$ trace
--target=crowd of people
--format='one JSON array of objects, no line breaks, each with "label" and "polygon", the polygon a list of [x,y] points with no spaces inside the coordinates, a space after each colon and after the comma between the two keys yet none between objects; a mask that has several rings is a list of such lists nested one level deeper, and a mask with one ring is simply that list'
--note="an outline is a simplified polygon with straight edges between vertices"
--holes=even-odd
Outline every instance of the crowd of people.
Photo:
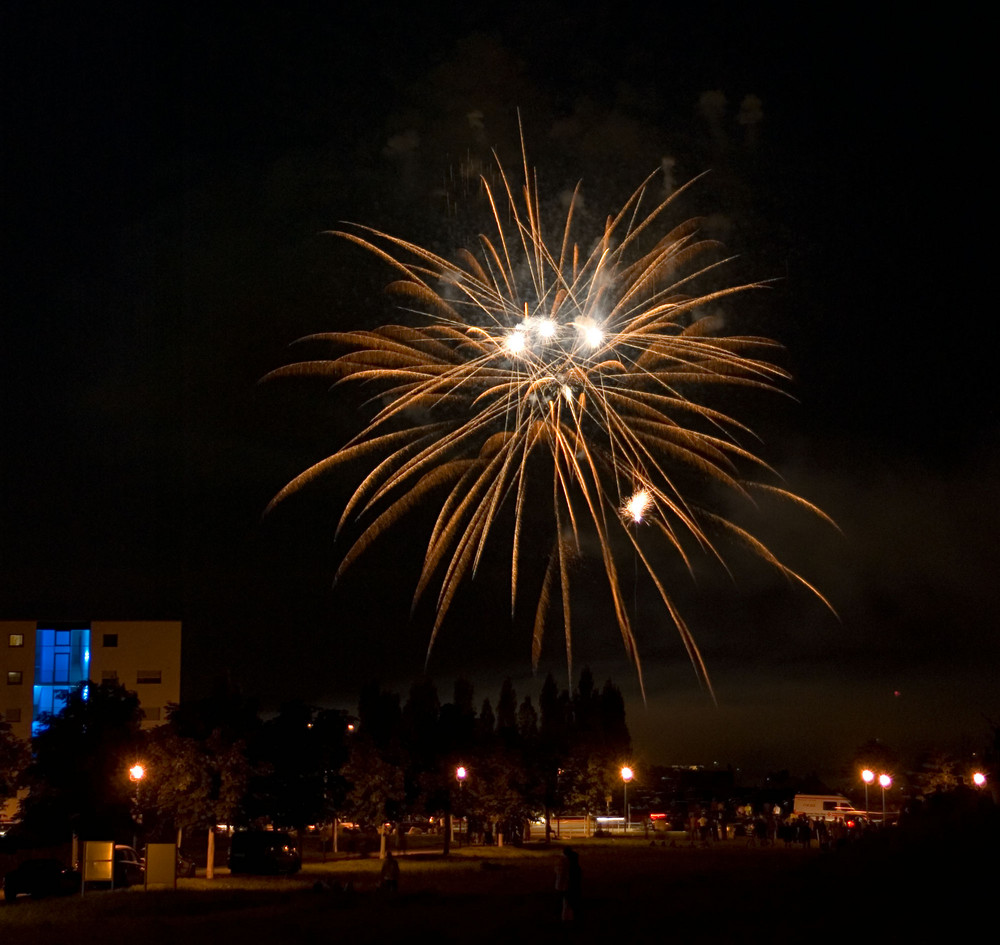
[{"label": "crowd of people", "polygon": [[837,817],[831,820],[799,814],[787,814],[779,805],[755,811],[748,805],[729,812],[720,805],[690,812],[684,821],[672,820],[653,821],[653,843],[657,842],[657,834],[670,832],[675,835],[681,831],[685,831],[687,843],[705,845],[724,840],[738,840],[750,846],[818,847],[823,850],[855,839],[876,825],[862,817]]}]

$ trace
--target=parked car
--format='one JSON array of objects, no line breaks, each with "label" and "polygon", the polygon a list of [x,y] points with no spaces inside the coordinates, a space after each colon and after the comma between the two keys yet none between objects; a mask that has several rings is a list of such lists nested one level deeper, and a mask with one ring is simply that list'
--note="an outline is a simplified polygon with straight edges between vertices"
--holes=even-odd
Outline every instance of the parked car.
[{"label": "parked car", "polygon": [[137,885],[143,885],[145,881],[145,865],[133,848],[129,846],[116,844],[114,848],[114,884],[115,888]]},{"label": "parked car", "polygon": [[233,834],[229,856],[229,868],[232,873],[289,874],[297,872],[301,867],[301,857],[294,839],[288,833],[276,831],[244,831]]},{"label": "parked car", "polygon": [[178,850],[176,864],[176,875],[180,878],[193,878],[196,874],[196,864],[194,860],[184,856]]},{"label": "parked car", "polygon": [[59,860],[51,858],[27,859],[5,875],[3,886],[4,896],[7,901],[13,901],[20,895],[27,895],[33,898],[67,895],[79,892],[81,887],[81,875],[78,871],[67,868]]}]

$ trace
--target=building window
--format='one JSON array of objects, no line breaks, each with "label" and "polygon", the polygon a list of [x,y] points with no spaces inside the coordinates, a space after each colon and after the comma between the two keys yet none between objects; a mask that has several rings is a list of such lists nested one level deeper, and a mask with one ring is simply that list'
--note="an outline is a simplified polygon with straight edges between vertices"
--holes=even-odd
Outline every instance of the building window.
[{"label": "building window", "polygon": [[21,721],[21,708],[7,708],[4,713],[4,718],[7,722],[16,723]]},{"label": "building window", "polygon": [[144,713],[146,721],[157,722],[161,720],[161,708],[159,707],[144,708]]},{"label": "building window", "polygon": [[9,647],[24,647],[24,638],[23,634],[10,633],[9,638]]},{"label": "building window", "polygon": [[157,684],[161,683],[161,678],[162,674],[161,670],[138,670],[136,684]]},{"label": "building window", "polygon": [[102,670],[102,683],[104,682],[117,683],[118,679],[118,675],[116,670],[113,669],[109,670]]},{"label": "building window", "polygon": [[32,736],[37,735],[42,728],[41,719],[47,715],[57,714],[64,706],[67,693],[75,686],[85,682],[89,678],[90,662],[90,626],[54,625],[40,624],[36,630],[35,645],[35,662],[33,683]]},{"label": "building window", "polygon": [[7,671],[7,685],[21,685],[23,681],[23,673],[20,671]]},{"label": "building window", "polygon": [[103,636],[103,647],[108,648],[116,648],[118,645],[118,633],[105,633]]}]

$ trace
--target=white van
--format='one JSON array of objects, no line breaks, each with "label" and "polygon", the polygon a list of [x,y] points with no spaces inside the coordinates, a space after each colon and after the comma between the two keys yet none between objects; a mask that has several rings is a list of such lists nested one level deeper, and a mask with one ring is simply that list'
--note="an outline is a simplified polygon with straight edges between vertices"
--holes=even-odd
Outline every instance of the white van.
[{"label": "white van", "polygon": [[793,805],[793,815],[828,821],[842,820],[859,817],[865,818],[865,812],[856,810],[850,800],[841,794],[819,795],[795,794]]}]

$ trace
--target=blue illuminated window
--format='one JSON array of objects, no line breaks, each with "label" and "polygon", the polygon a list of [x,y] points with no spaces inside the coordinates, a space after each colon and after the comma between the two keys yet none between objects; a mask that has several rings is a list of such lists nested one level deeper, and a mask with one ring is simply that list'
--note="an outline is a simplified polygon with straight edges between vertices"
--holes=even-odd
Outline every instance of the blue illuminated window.
[{"label": "blue illuminated window", "polygon": [[41,727],[40,719],[45,714],[59,713],[65,704],[65,699],[72,688],[89,679],[90,647],[90,630],[88,626],[61,625],[56,627],[39,625],[36,631],[35,670],[33,693],[32,735],[37,734]]}]

